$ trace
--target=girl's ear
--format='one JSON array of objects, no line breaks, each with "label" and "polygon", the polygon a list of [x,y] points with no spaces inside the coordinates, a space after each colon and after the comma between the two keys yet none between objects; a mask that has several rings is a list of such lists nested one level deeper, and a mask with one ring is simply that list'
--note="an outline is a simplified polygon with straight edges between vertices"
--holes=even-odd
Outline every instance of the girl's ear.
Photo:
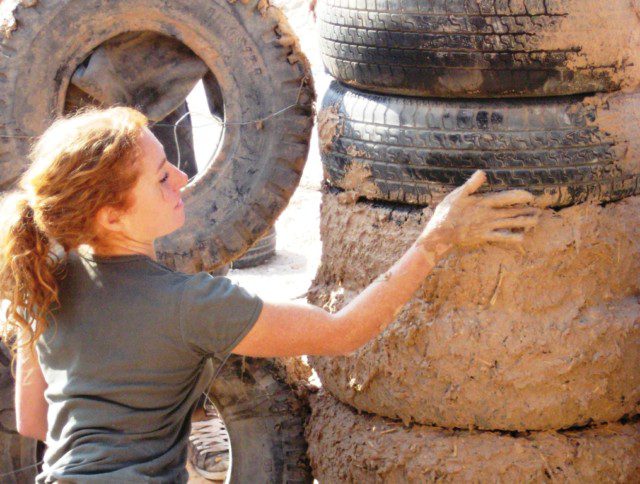
[{"label": "girl's ear", "polygon": [[122,213],[118,210],[109,206],[104,206],[98,210],[95,221],[100,231],[113,232],[121,231],[123,227],[122,218]]}]

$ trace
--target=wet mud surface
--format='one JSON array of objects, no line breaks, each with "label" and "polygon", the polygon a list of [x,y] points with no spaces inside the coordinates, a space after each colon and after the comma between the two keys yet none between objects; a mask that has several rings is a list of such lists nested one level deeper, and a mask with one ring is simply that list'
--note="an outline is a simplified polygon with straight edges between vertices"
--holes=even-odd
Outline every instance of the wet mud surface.
[{"label": "wet mud surface", "polygon": [[[546,210],[539,224],[519,248],[494,244],[455,250],[440,263],[385,332],[349,356],[311,359],[326,389],[356,408],[394,418],[446,427],[515,430],[557,429],[597,422],[611,422],[640,411],[640,270],[640,196],[607,205],[583,204],[558,211]],[[336,312],[396,261],[422,231],[432,211],[387,204],[345,203],[344,198],[333,192],[324,194],[321,216],[322,262],[309,294],[310,302]]]},{"label": "wet mud surface", "polygon": [[590,77],[604,81],[612,90],[618,88],[631,91],[637,89],[640,83],[640,7],[636,0],[615,0],[604,3],[599,0],[565,0],[549,3],[549,13],[557,15],[560,20],[554,29],[547,32],[540,32],[538,39],[538,48],[552,52],[561,49],[568,51],[566,66],[570,71],[587,73]]},{"label": "wet mud surface", "polygon": [[419,425],[405,427],[400,423],[368,414],[359,414],[324,392],[311,397],[312,415],[306,431],[314,477],[321,483],[383,483],[466,482],[636,482],[640,472],[640,424],[637,420],[624,424],[610,424],[595,428],[558,432],[533,432],[521,434],[462,430],[454,431]]}]

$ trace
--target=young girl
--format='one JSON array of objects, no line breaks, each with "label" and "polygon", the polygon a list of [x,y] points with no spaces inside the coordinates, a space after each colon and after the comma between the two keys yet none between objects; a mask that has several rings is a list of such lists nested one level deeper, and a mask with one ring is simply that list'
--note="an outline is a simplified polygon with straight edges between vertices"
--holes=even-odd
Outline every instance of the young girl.
[{"label": "young girl", "polygon": [[186,482],[185,461],[191,411],[203,389],[209,356],[222,359],[230,353],[260,357],[300,355],[339,355],[353,351],[383,330],[444,254],[456,245],[489,242],[517,243],[537,221],[540,210],[529,206],[534,197],[523,191],[473,195],[486,179],[479,171],[441,203],[421,235],[397,263],[339,312],[331,314],[311,305],[265,302],[224,278],[202,273],[191,275],[175,272],[156,262],[153,241],[181,227],[186,217],[180,192],[187,182],[186,174],[167,162],[162,146],[149,131],[145,117],[135,110],[120,107],[86,112],[55,122],[33,147],[31,167],[21,179],[19,191],[5,198],[0,229],[0,297],[10,301],[3,336],[18,343],[16,397],[17,426],[21,434],[47,441],[45,464],[37,482],[72,481],[129,482],[133,481]]}]

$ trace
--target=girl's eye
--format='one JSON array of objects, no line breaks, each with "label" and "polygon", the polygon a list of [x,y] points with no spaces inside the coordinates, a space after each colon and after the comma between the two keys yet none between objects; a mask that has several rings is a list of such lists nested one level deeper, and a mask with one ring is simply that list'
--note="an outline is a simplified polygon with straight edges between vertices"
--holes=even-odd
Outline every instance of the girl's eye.
[{"label": "girl's eye", "polygon": [[160,183],[164,183],[168,180],[169,174],[167,173],[166,172],[160,181]]}]

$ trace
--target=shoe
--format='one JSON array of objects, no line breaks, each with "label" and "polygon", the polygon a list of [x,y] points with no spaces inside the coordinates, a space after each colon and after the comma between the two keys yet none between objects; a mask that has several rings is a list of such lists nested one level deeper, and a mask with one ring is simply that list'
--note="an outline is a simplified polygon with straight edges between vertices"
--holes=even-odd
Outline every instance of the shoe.
[{"label": "shoe", "polygon": [[207,420],[192,422],[192,426],[191,433],[189,437],[189,459],[195,470],[203,477],[210,480],[225,480],[229,466],[229,437],[225,426],[215,409],[205,405],[205,412],[208,418]]}]

